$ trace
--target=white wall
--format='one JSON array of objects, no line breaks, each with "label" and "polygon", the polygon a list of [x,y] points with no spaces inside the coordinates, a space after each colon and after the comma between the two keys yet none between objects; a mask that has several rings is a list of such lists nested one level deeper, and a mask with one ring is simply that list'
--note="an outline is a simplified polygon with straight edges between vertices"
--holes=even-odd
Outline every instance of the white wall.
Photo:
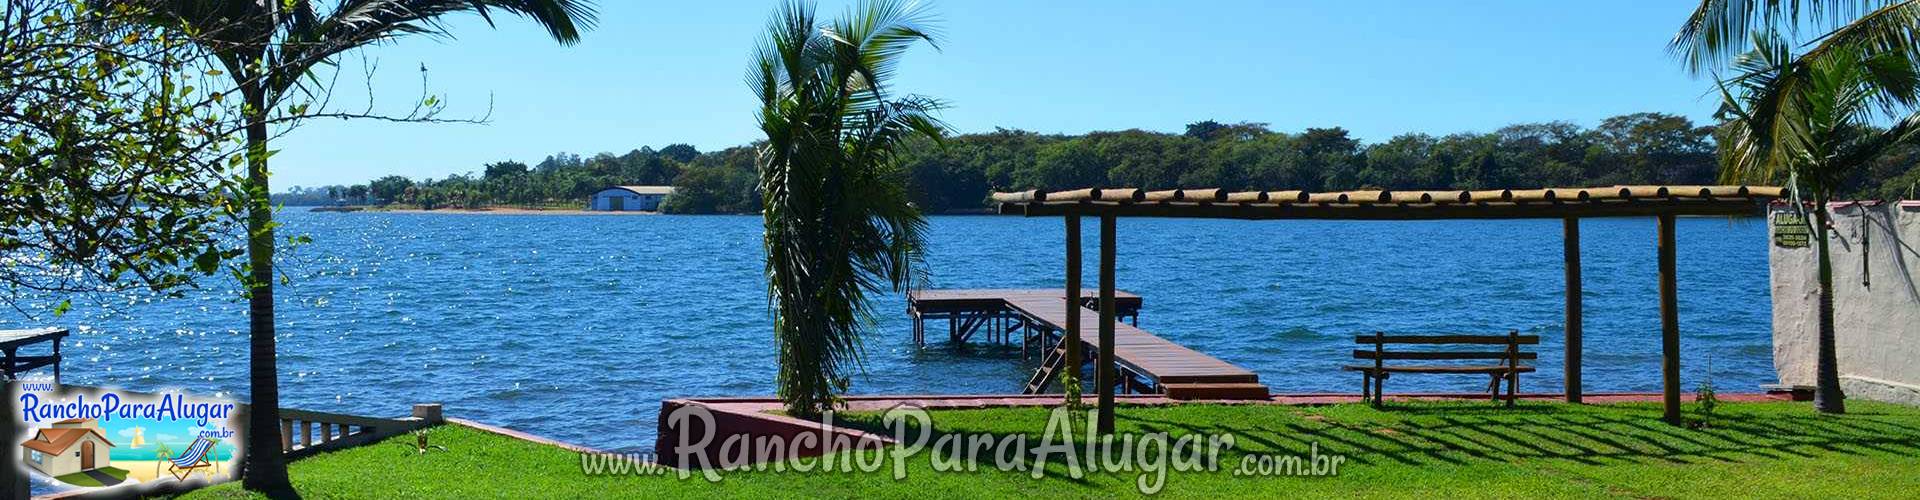
[{"label": "white wall", "polygon": [[[1887,202],[1876,206],[1853,205],[1834,209],[1835,228],[1830,241],[1835,288],[1836,351],[1843,389],[1849,397],[1920,404],[1920,203]],[[1770,237],[1775,365],[1782,385],[1812,387],[1815,382],[1816,343],[1818,322],[1817,241],[1802,247],[1783,247]],[[1781,228],[1770,223],[1770,236]],[[1785,206],[1774,208],[1776,214],[1788,211]]]},{"label": "white wall", "polygon": [[637,195],[629,191],[609,189],[596,193],[590,199],[589,210],[612,210],[611,198],[618,197],[623,199],[623,207],[625,211],[657,211],[665,195]]}]

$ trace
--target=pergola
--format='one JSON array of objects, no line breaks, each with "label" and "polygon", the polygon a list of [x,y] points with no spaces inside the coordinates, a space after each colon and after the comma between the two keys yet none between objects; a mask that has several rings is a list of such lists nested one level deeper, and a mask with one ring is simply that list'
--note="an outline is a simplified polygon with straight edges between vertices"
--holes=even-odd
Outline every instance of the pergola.
[{"label": "pergola", "polygon": [[[1612,186],[1608,187],[1516,190],[1469,190],[1305,192],[1296,190],[1231,192],[1220,189],[1184,189],[1148,191],[1132,188],[1093,188],[1059,191],[1029,191],[992,194],[1000,213],[1064,217],[1066,234],[1066,299],[1069,304],[1080,304],[1081,267],[1080,218],[1090,215],[1100,217],[1099,306],[1100,352],[1096,374],[1099,402],[1098,428],[1102,432],[1112,432],[1115,371],[1112,351],[1115,319],[1114,288],[1116,218],[1123,217],[1178,217],[1261,220],[1280,219],[1381,220],[1492,219],[1563,219],[1566,293],[1565,399],[1573,404],[1581,401],[1581,349],[1582,321],[1579,218],[1649,216],[1657,219],[1664,420],[1680,424],[1680,357],[1675,254],[1675,218],[1680,215],[1735,216],[1760,214],[1767,202],[1784,196],[1783,188],[1752,186]],[[1079,380],[1078,314],[1067,316],[1068,368]]]}]

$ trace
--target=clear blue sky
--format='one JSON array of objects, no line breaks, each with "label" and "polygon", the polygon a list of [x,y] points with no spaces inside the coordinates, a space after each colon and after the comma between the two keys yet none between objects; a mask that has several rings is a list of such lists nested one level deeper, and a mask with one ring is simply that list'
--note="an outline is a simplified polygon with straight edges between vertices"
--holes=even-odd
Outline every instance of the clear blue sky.
[{"label": "clear blue sky", "polygon": [[[1606,116],[1642,111],[1676,112],[1704,122],[1716,106],[1710,81],[1689,76],[1664,48],[1693,3],[1673,0],[1566,2],[1523,0],[1455,2],[1227,1],[1206,2],[949,0],[934,3],[946,30],[944,49],[910,53],[894,89],[945,98],[954,106],[943,115],[960,132],[988,131],[998,126],[1054,133],[1136,128],[1174,132],[1197,120],[1266,122],[1285,132],[1312,126],[1343,126],[1370,143],[1409,131],[1443,133],[1490,130],[1514,122],[1567,120],[1590,127]],[[367,103],[362,58],[379,64],[373,84],[378,109],[403,111],[420,91],[419,67],[427,66],[432,92],[449,100],[448,117],[492,116],[486,125],[313,121],[275,142],[275,188],[355,183],[391,173],[421,179],[479,170],[482,163],[512,158],[531,163],[557,151],[589,155],[683,142],[707,151],[755,140],[754,99],[743,82],[749,51],[777,1],[704,0],[684,2],[601,1],[600,26],[571,48],[555,44],[529,23],[500,17],[498,30],[467,14],[449,23],[454,39],[414,37],[342,58],[343,76],[334,104],[355,109]],[[829,0],[821,4],[822,14],[839,13],[848,2]]]}]

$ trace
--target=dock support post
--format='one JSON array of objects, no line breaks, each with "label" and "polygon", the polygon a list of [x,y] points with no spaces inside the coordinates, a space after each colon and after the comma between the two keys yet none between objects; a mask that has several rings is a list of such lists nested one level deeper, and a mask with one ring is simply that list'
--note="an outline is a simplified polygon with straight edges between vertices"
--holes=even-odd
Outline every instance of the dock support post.
[{"label": "dock support post", "polygon": [[[1080,387],[1066,388],[1064,384],[1083,384],[1083,364],[1081,332],[1081,298],[1082,282],[1081,216],[1076,213],[1070,213],[1065,217],[1066,275],[1066,324],[1061,341],[1066,349],[1064,361],[1069,376],[1062,379],[1063,392],[1074,398],[1070,403],[1077,406]],[[1042,350],[1045,344],[1045,335],[1042,333]],[[1043,359],[1047,355],[1044,351],[1040,354]]]},{"label": "dock support post", "polygon": [[1664,420],[1670,424],[1677,425],[1683,424],[1680,407],[1681,392],[1680,381],[1680,368],[1679,325],[1677,306],[1677,278],[1675,224],[1675,215],[1662,213],[1658,218],[1658,244],[1660,312],[1662,327],[1662,360]]},{"label": "dock support post", "polygon": [[1100,351],[1098,367],[1099,405],[1097,428],[1101,435],[1113,434],[1115,426],[1114,385],[1116,374],[1115,345],[1115,306],[1114,293],[1116,216],[1110,213],[1102,213],[1101,218],[1101,236],[1099,304],[1100,312],[1099,321]]},{"label": "dock support post", "polygon": [[1580,227],[1578,218],[1569,217],[1563,220],[1566,294],[1565,317],[1565,353],[1564,368],[1565,402],[1578,404],[1582,402],[1582,374],[1583,326],[1582,311],[1583,303],[1581,270]]}]

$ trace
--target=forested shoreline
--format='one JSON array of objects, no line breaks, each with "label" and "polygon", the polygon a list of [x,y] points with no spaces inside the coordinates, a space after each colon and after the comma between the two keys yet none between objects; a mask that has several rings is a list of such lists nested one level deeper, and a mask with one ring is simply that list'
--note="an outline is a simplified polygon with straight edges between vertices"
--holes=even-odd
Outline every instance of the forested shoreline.
[{"label": "forested shoreline", "polygon": [[[1712,184],[1717,175],[1714,129],[1673,114],[1637,113],[1609,118],[1590,128],[1567,122],[1523,123],[1484,133],[1403,134],[1378,143],[1363,143],[1338,126],[1283,133],[1260,123],[1195,122],[1180,133],[1128,130],[1066,135],[1007,129],[951,136],[942,144],[921,140],[901,156],[898,167],[916,204],[929,213],[978,211],[993,190],[1060,189],[1105,185],[1148,188],[1207,187],[1325,191],[1357,189],[1510,188],[1628,184]],[[512,160],[488,163],[477,172],[418,180],[394,174],[361,185],[294,188],[275,197],[286,205],[388,205],[431,209],[492,207],[580,208],[589,194],[610,185],[674,185],[676,192],[662,209],[670,213],[754,213],[760,208],[752,145],[702,152],[682,143],[656,149],[645,147],[622,154],[554,154],[532,165]],[[1856,199],[1912,198],[1920,181],[1920,148],[1909,146],[1860,170],[1841,191]]]}]

